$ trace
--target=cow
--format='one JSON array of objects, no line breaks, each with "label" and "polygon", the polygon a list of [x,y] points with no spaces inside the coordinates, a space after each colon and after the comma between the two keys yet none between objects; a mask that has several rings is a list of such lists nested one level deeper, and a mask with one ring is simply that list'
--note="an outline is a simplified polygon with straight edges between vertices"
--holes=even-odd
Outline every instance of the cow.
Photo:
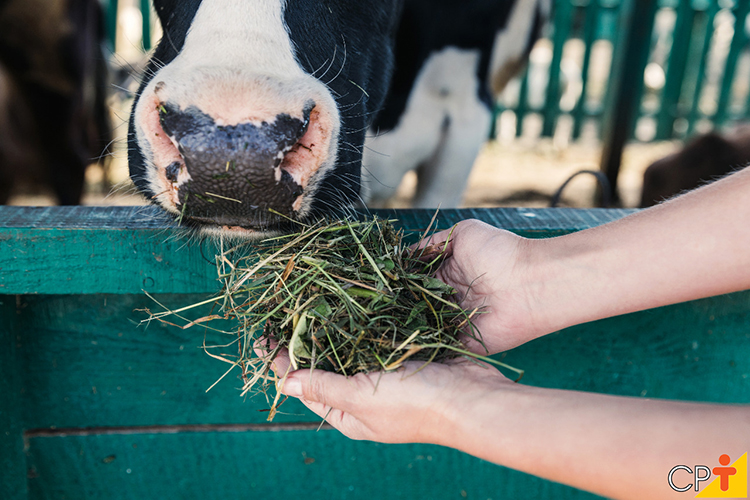
[{"label": "cow", "polygon": [[[136,96],[129,124],[129,160],[131,179],[145,196],[187,225],[205,233],[257,238],[310,218],[333,213],[360,202],[362,152],[366,134],[385,101],[394,65],[397,31],[404,6],[401,0],[371,0],[367,2],[287,0],[154,0],[154,5],[165,34],[156,48]],[[521,50],[505,50],[493,64],[488,53],[482,67],[505,67],[527,49],[525,42]],[[497,18],[510,15],[512,2],[498,2]],[[419,3],[428,16],[433,8],[428,2],[406,0],[406,5]],[[463,56],[456,71],[468,70],[472,79],[478,70],[467,67]],[[505,45],[516,46],[516,34],[508,28]],[[449,3],[453,12],[467,3],[455,0]]]},{"label": "cow", "polygon": [[644,173],[640,207],[645,208],[705,184],[746,166],[750,161],[750,127],[744,126],[726,134],[712,132],[695,137],[681,150],[651,164]]},{"label": "cow", "polygon": [[443,0],[407,0],[397,33],[395,70],[390,90],[383,111],[377,116],[366,144],[363,163],[363,197],[369,206],[382,206],[393,195],[407,172],[416,170],[418,181],[413,206],[421,208],[451,208],[459,206],[474,161],[489,132],[493,101],[522,66],[550,13],[550,0],[473,0],[469,1]]},{"label": "cow", "polygon": [[60,204],[71,205],[80,203],[84,185],[85,168],[102,155],[112,135],[107,104],[108,72],[102,45],[104,39],[103,16],[98,0],[0,0],[0,204],[5,204],[19,184],[45,184],[51,187]]},{"label": "cow", "polygon": [[383,103],[393,65],[393,40],[401,6],[399,0],[371,0],[366,2],[289,0],[154,0],[154,5],[165,33],[148,66],[134,103],[129,130],[129,162],[131,177],[141,193],[188,225],[200,228],[207,232],[259,237],[298,221],[353,204],[359,197],[361,155],[366,129]]}]

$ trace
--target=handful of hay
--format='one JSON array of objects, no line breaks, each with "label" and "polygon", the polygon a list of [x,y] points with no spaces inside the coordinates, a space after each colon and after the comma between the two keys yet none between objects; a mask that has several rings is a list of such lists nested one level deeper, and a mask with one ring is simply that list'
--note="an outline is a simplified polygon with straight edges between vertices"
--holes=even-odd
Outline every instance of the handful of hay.
[{"label": "handful of hay", "polygon": [[[281,349],[288,349],[292,369],[306,368],[333,371],[344,375],[396,370],[409,360],[427,363],[465,356],[485,360],[522,373],[506,365],[464,350],[462,339],[464,335],[481,342],[481,337],[471,321],[480,310],[465,311],[452,300],[455,290],[431,275],[441,263],[445,248],[432,246],[411,252],[403,243],[403,234],[395,230],[391,221],[374,218],[364,222],[345,220],[302,226],[298,232],[268,239],[254,245],[250,254],[239,255],[248,245],[224,251],[218,256],[219,276],[223,283],[223,294],[216,300],[221,312],[190,323],[195,324],[218,318],[233,320],[235,340],[228,346],[204,346],[208,354],[232,365],[228,371],[240,366],[244,383],[243,395],[259,386],[262,393],[286,374],[270,375],[272,362]],[[273,399],[269,421],[274,417],[279,400],[278,392]],[[237,351],[231,354],[224,352],[234,344]]]}]

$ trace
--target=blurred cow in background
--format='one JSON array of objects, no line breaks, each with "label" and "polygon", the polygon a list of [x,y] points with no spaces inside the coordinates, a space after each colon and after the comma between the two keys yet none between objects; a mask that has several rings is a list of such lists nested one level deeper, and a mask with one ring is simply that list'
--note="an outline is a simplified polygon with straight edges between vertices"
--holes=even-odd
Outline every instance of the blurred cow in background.
[{"label": "blurred cow in background", "polygon": [[713,132],[694,138],[681,150],[653,163],[645,172],[640,207],[648,207],[717,179],[731,172],[744,167],[750,163],[750,126],[745,126],[724,135]]},{"label": "blurred cow in background", "polygon": [[0,0],[0,204],[6,203],[16,186],[44,184],[51,187],[60,204],[68,205],[80,203],[83,190],[85,169],[102,155],[111,139],[111,130],[106,100],[108,82],[106,61],[101,46],[104,38],[103,17],[98,0]]},{"label": "blurred cow in background", "polygon": [[383,111],[377,116],[366,144],[363,161],[363,197],[368,206],[381,206],[394,195],[404,175],[416,169],[418,184],[413,206],[453,208],[460,204],[473,163],[489,133],[493,102],[508,82],[525,64],[528,55],[550,13],[550,0],[406,0],[396,39],[395,52],[395,72]]}]

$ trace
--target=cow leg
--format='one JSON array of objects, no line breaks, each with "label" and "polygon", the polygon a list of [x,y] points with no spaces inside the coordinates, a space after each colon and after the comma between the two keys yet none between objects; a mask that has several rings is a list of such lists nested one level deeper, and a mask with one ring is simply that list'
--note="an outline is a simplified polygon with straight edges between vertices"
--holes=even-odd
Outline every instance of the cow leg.
[{"label": "cow leg", "polygon": [[367,139],[363,156],[362,179],[362,197],[367,206],[375,208],[384,206],[389,199],[394,196],[405,174],[429,160],[438,146],[442,135],[443,109],[428,101],[414,103],[406,112],[398,126],[393,130]]},{"label": "cow leg", "polygon": [[476,101],[465,103],[465,107],[452,116],[443,136],[443,142],[434,156],[418,170],[418,187],[413,203],[414,208],[455,208],[459,206],[475,160],[486,140],[491,120],[491,112],[482,102]]},{"label": "cow leg", "polygon": [[[425,63],[415,81],[403,114],[394,130],[368,140],[363,158],[363,196],[368,206],[377,207],[395,194],[403,176],[409,171],[419,168],[419,183],[415,206],[445,206],[456,206],[461,200],[462,191],[476,154],[487,136],[490,117],[488,107],[480,98],[480,92],[484,87],[476,74],[481,55],[478,50],[467,50],[450,47],[432,55]],[[440,185],[445,181],[458,183],[453,185]]]}]

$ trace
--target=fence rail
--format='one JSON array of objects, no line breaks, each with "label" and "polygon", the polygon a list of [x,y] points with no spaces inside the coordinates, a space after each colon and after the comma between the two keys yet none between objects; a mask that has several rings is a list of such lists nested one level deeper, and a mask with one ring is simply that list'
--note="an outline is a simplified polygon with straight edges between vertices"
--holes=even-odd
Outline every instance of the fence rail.
[{"label": "fence rail", "polygon": [[[604,82],[605,92],[591,92],[591,66],[594,46],[601,43],[612,55],[623,49],[620,45],[625,42],[617,31],[628,31],[633,23],[643,24],[650,34],[650,40],[639,59],[641,64],[623,69],[643,77],[630,137],[643,141],[664,140],[689,137],[697,131],[723,127],[750,118],[750,87],[748,83],[750,55],[747,18],[750,11],[750,0],[650,0],[646,16],[627,19],[627,11],[636,0],[555,0],[553,20],[541,45],[551,48],[552,58],[546,66],[546,88],[542,104],[533,105],[529,97],[529,78],[535,78],[533,64],[521,75],[519,84],[500,99],[495,113],[511,110],[515,115],[517,136],[523,135],[526,116],[535,114],[543,120],[540,135],[550,137],[555,133],[560,117],[567,116],[572,122],[570,135],[573,140],[580,138],[586,121],[593,121],[600,137],[603,133],[603,120],[609,111],[606,106],[617,106],[608,97],[615,83],[611,77]],[[576,65],[581,87],[573,106],[565,110],[560,106],[566,75],[563,67],[564,61]],[[575,44],[583,45],[583,49],[577,57],[564,58],[566,50]],[[614,57],[605,74],[614,76],[618,71]]]},{"label": "fence rail", "polygon": [[[616,53],[623,41],[617,32],[628,29],[627,23],[646,23],[651,39],[641,59],[643,67],[628,67],[627,71],[643,75],[647,65],[655,82],[646,82],[640,94],[636,121],[645,120],[651,122],[650,132],[635,136],[641,140],[659,140],[688,137],[700,128],[717,127],[750,118],[750,46],[748,36],[750,0],[649,0],[651,12],[646,19],[634,18],[623,24],[628,8],[635,0],[554,0],[554,12],[543,43],[551,46],[551,59],[545,70],[546,85],[542,105],[529,102],[529,68],[519,77],[517,85],[499,101],[496,113],[509,110],[515,113],[517,136],[523,135],[525,118],[535,113],[543,119],[541,135],[547,137],[555,133],[560,117],[567,116],[572,120],[571,136],[574,140],[580,138],[586,121],[594,120],[601,136],[603,118],[607,115],[606,102],[613,82],[609,78],[605,83],[606,92],[592,91],[590,73],[595,46],[603,42],[610,53]],[[561,106],[562,87],[572,84],[561,66],[569,60],[577,67],[580,80],[580,90],[573,106],[566,109]],[[153,18],[149,0],[131,0],[142,12],[142,46],[146,51],[152,48]],[[118,23],[118,8],[123,2],[116,0],[104,0],[110,42],[114,48]],[[583,44],[583,50],[578,57],[566,57],[565,52],[572,43]],[[610,65],[608,75],[617,71]]]},{"label": "fence rail", "polygon": [[[601,169],[610,180],[611,198],[617,202],[617,180],[624,144],[634,139],[644,142],[688,138],[696,133],[730,126],[750,118],[750,47],[748,35],[750,0],[554,0],[553,16],[544,37],[532,51],[530,64],[499,98],[490,137],[509,134],[504,129],[509,122],[499,117],[511,113],[514,130],[509,135],[526,135],[528,120],[542,121],[537,134],[546,137],[561,134],[571,140],[580,140],[588,129],[603,143]],[[129,0],[131,9],[137,7],[141,12],[143,50],[151,49],[154,23],[149,0]],[[118,5],[126,0],[103,0],[108,10],[109,33],[113,44],[116,39]],[[539,51],[548,53],[548,58],[538,62]]]},{"label": "fence rail", "polygon": [[[321,420],[295,400],[287,401],[272,424],[266,422],[268,404],[262,396],[240,398],[238,372],[232,372],[208,393],[205,389],[225,374],[226,365],[206,355],[200,346],[231,343],[231,337],[197,327],[185,329],[157,323],[138,326],[145,309],[159,310],[154,300],[173,310],[216,295],[222,286],[216,279],[215,244],[180,237],[179,230],[153,207],[0,207],[0,467],[0,496],[3,500],[55,498],[172,498],[204,500],[246,497],[323,499],[336,498],[516,498],[595,499],[593,495],[490,464],[450,449],[427,445],[387,445],[349,440],[329,428],[316,432]],[[505,362],[527,369],[523,384],[632,396],[747,404],[750,357],[747,328],[750,311],[750,291],[587,323],[539,339],[500,355]],[[436,222],[440,230],[471,216],[527,236],[550,237],[611,221],[630,213],[624,210],[512,209],[441,210]],[[419,235],[435,215],[430,210],[378,211],[379,216],[398,218],[405,229]],[[210,304],[193,318],[209,313]]]}]

